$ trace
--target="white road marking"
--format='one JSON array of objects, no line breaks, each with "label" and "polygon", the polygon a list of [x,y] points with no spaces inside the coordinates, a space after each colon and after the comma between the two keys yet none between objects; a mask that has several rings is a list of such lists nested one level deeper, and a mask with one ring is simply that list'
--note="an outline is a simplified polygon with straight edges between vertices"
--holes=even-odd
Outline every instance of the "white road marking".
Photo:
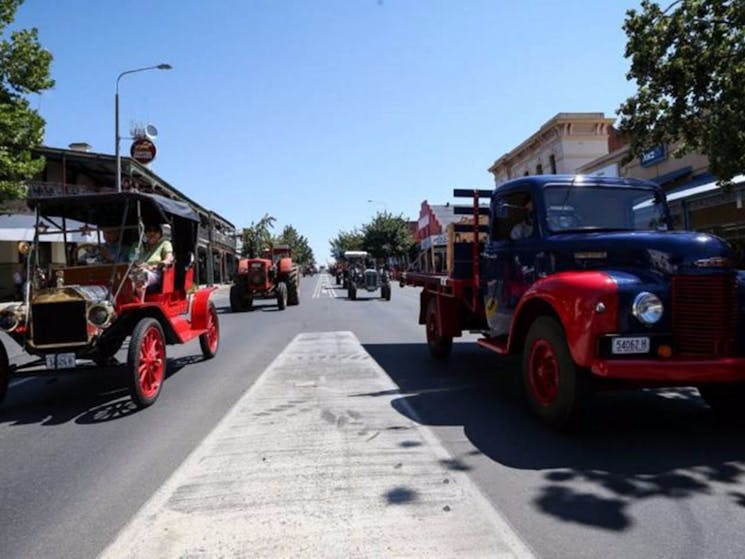
[{"label": "white road marking", "polygon": [[395,411],[408,406],[394,383],[363,348],[352,332],[307,333],[297,336],[102,553],[103,558],[148,557],[170,558],[185,557],[463,557],[528,558],[534,556],[463,472],[447,466],[454,460],[424,424],[412,420],[413,410]]}]

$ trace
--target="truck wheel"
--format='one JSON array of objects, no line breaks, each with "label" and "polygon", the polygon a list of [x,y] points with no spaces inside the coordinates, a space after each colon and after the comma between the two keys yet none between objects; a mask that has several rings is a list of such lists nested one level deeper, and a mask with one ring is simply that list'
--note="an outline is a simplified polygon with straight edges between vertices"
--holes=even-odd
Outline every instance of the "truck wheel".
[{"label": "truck wheel", "polygon": [[575,425],[589,397],[589,380],[585,371],[578,368],[572,359],[562,327],[554,318],[544,316],[538,318],[530,327],[524,346],[522,367],[524,389],[531,407],[541,420],[553,427],[560,430],[568,429]]},{"label": "truck wheel", "polygon": [[290,273],[289,278],[288,286],[287,305],[290,306],[299,305],[299,274],[297,268],[293,268]]},{"label": "truck wheel", "polygon": [[446,360],[451,354],[453,340],[452,336],[444,336],[441,331],[438,318],[438,303],[436,297],[431,297],[428,303],[426,314],[426,332],[428,348],[431,356],[435,359],[440,360]]},{"label": "truck wheel", "polygon": [[741,422],[745,421],[745,415],[743,412],[743,402],[745,402],[745,383],[726,383],[722,384],[715,384],[701,385],[697,387],[701,396],[714,412],[726,419]]},{"label": "truck wheel", "polygon": [[287,302],[287,296],[288,292],[286,282],[280,282],[277,286],[276,291],[278,310],[284,310],[286,306]]},{"label": "truck wheel", "polygon": [[388,284],[381,286],[381,298],[382,298],[387,301],[390,301],[391,297],[391,286]]},{"label": "truck wheel", "polygon": [[10,376],[10,366],[7,351],[2,342],[0,342],[0,404],[4,401],[8,391]]},{"label": "truck wheel", "polygon": [[155,318],[143,318],[135,326],[130,342],[128,352],[129,383],[130,395],[135,405],[139,408],[144,408],[153,404],[157,399],[160,393],[165,375],[166,365],[166,354],[164,334],[161,325]]},{"label": "truck wheel", "polygon": [[217,353],[219,346],[219,337],[220,335],[219,320],[214,303],[210,301],[207,313],[207,331],[199,337],[200,346],[205,360],[213,358]]},{"label": "truck wheel", "polygon": [[357,292],[356,285],[349,283],[348,288],[348,298],[351,300],[356,300],[356,294]]},{"label": "truck wheel", "polygon": [[238,284],[231,285],[229,297],[231,312],[238,312],[244,310],[244,290],[242,285]]}]

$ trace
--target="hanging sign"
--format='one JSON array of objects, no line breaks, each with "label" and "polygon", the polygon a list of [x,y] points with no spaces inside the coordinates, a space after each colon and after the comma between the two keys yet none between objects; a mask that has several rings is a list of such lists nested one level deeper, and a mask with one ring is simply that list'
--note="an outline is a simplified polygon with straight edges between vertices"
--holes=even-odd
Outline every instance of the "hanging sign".
[{"label": "hanging sign", "polygon": [[155,144],[150,139],[144,138],[137,138],[132,144],[130,151],[131,158],[139,163],[144,164],[148,164],[155,158],[157,151]]}]

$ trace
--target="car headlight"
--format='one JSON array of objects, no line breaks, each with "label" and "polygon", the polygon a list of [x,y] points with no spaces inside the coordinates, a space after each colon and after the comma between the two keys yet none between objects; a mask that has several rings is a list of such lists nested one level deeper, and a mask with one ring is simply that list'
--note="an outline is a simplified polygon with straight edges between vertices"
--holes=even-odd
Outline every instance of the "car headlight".
[{"label": "car headlight", "polygon": [[88,309],[87,318],[90,323],[95,326],[101,328],[107,326],[113,317],[113,306],[110,304],[105,302],[103,303],[99,303],[92,306]]},{"label": "car headlight", "polygon": [[657,323],[663,315],[664,305],[658,296],[649,292],[640,292],[635,298],[632,307],[632,313],[639,321],[646,325],[651,325]]}]

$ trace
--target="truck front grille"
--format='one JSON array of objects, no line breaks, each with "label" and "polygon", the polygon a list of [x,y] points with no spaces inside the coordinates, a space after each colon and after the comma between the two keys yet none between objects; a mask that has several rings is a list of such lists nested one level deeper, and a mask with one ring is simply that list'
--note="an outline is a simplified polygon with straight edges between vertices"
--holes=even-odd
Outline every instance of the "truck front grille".
[{"label": "truck front grille", "polygon": [[86,343],[88,339],[87,334],[86,307],[85,301],[67,301],[63,302],[32,304],[32,329],[34,345],[38,347],[62,344],[75,344]]},{"label": "truck front grille", "polygon": [[672,278],[672,293],[671,302],[673,338],[679,355],[685,356],[714,357],[734,356],[736,349],[737,303],[736,281],[734,275],[700,276],[677,276]]}]

